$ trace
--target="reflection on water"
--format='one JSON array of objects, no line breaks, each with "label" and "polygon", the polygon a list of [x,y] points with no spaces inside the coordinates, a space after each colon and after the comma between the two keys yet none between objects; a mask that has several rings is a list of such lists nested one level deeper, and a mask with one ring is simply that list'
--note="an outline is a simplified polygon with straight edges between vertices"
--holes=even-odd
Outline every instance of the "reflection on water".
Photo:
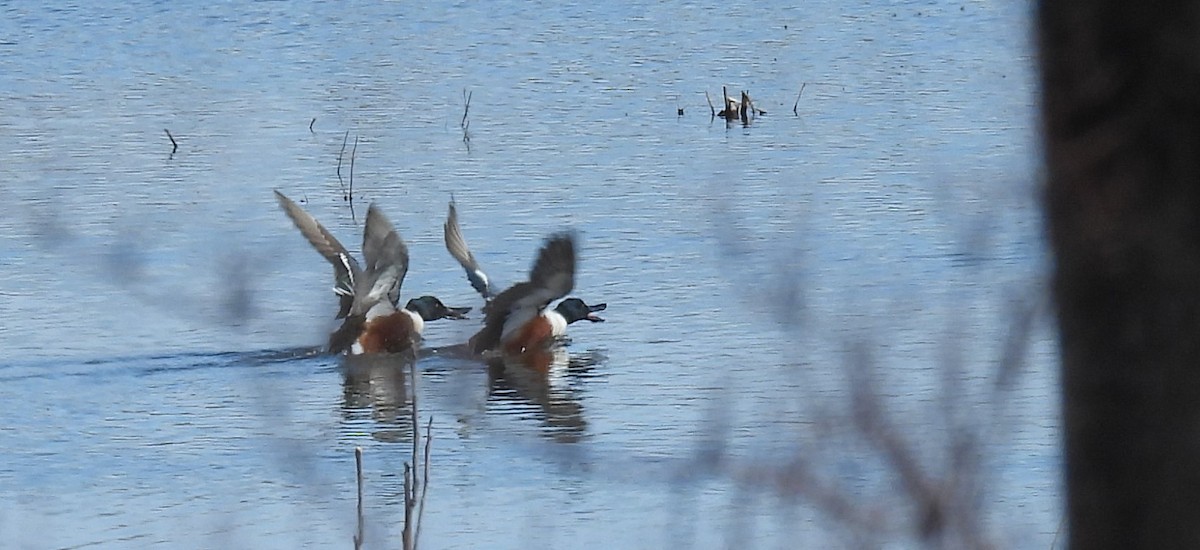
[{"label": "reflection on water", "polygon": [[[585,436],[588,424],[580,391],[587,380],[596,376],[593,370],[603,362],[604,355],[593,350],[572,355],[563,345],[548,349],[533,350],[518,356],[487,358],[458,358],[454,364],[454,369],[486,371],[487,414],[535,420],[548,440],[564,443],[578,442]],[[414,366],[412,359],[402,355],[366,355],[343,357],[340,362],[343,381],[341,416],[349,425],[362,429],[365,423],[372,439],[392,444],[411,442],[413,421],[411,378]],[[416,365],[418,376],[427,376],[419,360]],[[439,351],[442,356],[453,355],[444,348]]]},{"label": "reflection on water", "polygon": [[408,354],[370,354],[344,357],[342,362],[343,382],[343,399],[341,407],[346,421],[358,422],[362,420],[362,414],[365,410],[375,425],[370,434],[376,440],[393,443],[412,442],[412,412],[410,387],[407,383],[414,366],[414,359]]},{"label": "reflection on water", "polygon": [[557,346],[550,349],[531,350],[519,356],[491,358],[488,362],[488,396],[490,402],[504,405],[493,410],[518,412],[526,405],[535,407],[535,416],[540,420],[544,435],[554,441],[569,443],[577,442],[586,435],[587,425],[583,405],[577,387],[603,357],[595,352],[571,356],[565,347]]}]

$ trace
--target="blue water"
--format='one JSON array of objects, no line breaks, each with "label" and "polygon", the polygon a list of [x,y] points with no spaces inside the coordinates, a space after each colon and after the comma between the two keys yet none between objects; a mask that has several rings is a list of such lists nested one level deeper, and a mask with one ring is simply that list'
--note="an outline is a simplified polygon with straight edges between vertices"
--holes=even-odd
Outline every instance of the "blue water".
[{"label": "blue water", "polygon": [[[387,364],[358,368],[313,352],[334,326],[330,271],[274,204],[273,188],[298,200],[353,250],[368,203],[383,207],[409,245],[412,259],[405,295],[434,293],[451,305],[480,305],[442,243],[441,224],[453,193],[466,235],[484,268],[502,285],[523,280],[543,235],[569,226],[582,235],[576,296],[609,304],[606,324],[572,325],[572,340],[550,377],[434,353],[417,362],[420,422],[432,417],[431,480],[420,541],[430,548],[480,547],[777,548],[920,544],[916,516],[893,459],[855,425],[851,403],[865,387],[929,480],[970,479],[951,490],[977,519],[973,533],[1001,547],[1050,547],[1060,521],[1056,348],[1042,294],[1047,255],[1039,218],[1035,83],[1027,5],[983,2],[808,3],[801,7],[745,2],[699,5],[496,3],[347,5],[333,2],[175,3],[131,1],[103,6],[10,2],[0,9],[0,403],[0,538],[13,547],[351,547],[355,526],[354,447],[364,448],[367,547],[398,547],[403,514],[402,464],[409,459],[412,424],[402,369]],[[705,92],[716,102],[723,86],[748,92],[767,113],[746,126],[711,118]],[[426,349],[465,342],[478,321],[439,321],[427,326]],[[971,439],[968,467],[947,448]],[[824,490],[843,498],[855,514],[837,513]],[[999,365],[1013,339],[1019,360]],[[354,202],[345,202],[352,158]],[[1012,329],[1028,310],[1029,332]]]}]

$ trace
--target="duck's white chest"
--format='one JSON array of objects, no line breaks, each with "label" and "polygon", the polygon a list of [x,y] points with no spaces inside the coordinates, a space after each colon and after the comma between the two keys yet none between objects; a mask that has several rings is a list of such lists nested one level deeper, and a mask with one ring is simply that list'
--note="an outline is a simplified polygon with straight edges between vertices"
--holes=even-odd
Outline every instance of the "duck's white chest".
[{"label": "duck's white chest", "polygon": [[563,336],[566,332],[568,324],[564,317],[556,311],[550,310],[543,313],[543,317],[545,317],[550,324],[551,330],[551,336],[556,337]]},{"label": "duck's white chest", "polygon": [[412,329],[415,334],[419,336],[423,333],[425,323],[421,315],[407,309],[402,309],[401,311],[409,316],[412,320]]}]

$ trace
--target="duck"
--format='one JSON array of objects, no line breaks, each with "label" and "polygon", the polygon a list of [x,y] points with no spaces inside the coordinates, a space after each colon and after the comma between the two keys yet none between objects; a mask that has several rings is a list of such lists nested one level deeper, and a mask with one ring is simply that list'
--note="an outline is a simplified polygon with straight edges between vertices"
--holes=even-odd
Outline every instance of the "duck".
[{"label": "duck", "polygon": [[275,195],[279,205],[312,247],[334,267],[334,292],[339,298],[339,309],[335,318],[342,319],[342,324],[331,334],[327,350],[331,353],[352,355],[416,352],[426,322],[442,319],[465,319],[471,307],[448,307],[435,296],[425,295],[409,300],[403,308],[399,308],[400,289],[409,267],[409,256],[406,244],[379,207],[373,204],[368,208],[364,229],[362,251],[365,264],[364,269],[339,241],[311,215],[277,189]]},{"label": "duck", "polygon": [[547,309],[550,304],[567,296],[573,288],[576,265],[576,237],[574,232],[560,232],[547,237],[539,250],[527,281],[515,284],[498,293],[472,253],[461,231],[455,203],[452,198],[444,228],[444,239],[447,250],[463,268],[471,285],[484,299],[484,327],[468,341],[467,348],[476,355],[501,354],[517,355],[534,350],[547,348],[564,337],[568,325],[584,320],[594,323],[605,321],[595,313],[606,309],[606,303],[591,305],[578,298],[567,298],[552,309]]}]

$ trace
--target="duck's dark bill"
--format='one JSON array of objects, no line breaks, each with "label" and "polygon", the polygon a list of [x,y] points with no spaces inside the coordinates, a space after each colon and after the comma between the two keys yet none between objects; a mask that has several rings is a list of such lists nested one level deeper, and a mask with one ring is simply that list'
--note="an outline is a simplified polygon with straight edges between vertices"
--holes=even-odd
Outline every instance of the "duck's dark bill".
[{"label": "duck's dark bill", "polygon": [[592,322],[604,322],[604,319],[594,314],[594,312],[599,311],[605,310],[607,306],[605,302],[600,304],[592,305],[588,306],[589,313],[586,317],[586,319]]}]

